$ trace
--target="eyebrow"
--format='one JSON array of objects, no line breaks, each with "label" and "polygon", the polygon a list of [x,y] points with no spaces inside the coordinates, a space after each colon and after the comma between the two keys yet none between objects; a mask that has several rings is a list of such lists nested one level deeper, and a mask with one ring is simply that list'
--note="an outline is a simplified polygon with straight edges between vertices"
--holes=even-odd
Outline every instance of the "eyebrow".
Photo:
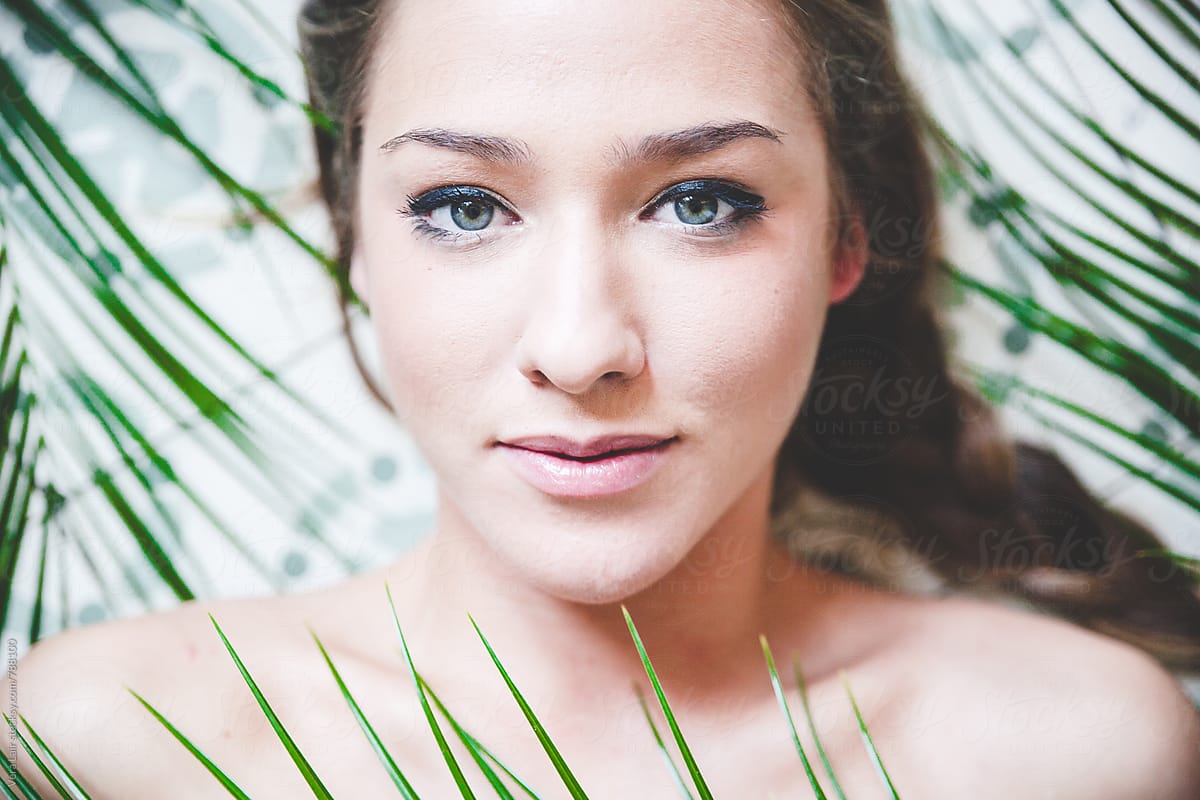
[{"label": "eyebrow", "polygon": [[[734,142],[749,139],[764,139],[780,143],[783,132],[746,119],[722,123],[707,123],[672,131],[651,134],[643,138],[632,149],[623,141],[606,148],[606,160],[615,166],[627,167],[657,162],[669,162],[713,152]],[[393,152],[406,142],[416,142],[474,157],[482,160],[515,167],[527,166],[534,161],[530,147],[521,139],[466,133],[440,128],[417,128],[387,140],[379,149],[381,153]]]}]

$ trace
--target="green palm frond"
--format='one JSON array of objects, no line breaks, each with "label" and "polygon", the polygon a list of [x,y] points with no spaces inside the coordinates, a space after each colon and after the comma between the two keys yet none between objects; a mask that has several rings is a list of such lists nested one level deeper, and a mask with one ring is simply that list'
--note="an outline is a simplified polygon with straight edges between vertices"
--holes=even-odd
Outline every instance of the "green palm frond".
[{"label": "green palm frond", "polygon": [[[34,762],[39,771],[61,797],[67,800],[91,800],[90,796],[32,726],[23,716],[18,717],[36,744],[46,758],[42,758],[20,731],[12,719],[5,714],[5,720],[11,730],[17,737],[22,747]],[[18,774],[16,767],[8,761],[6,753],[5,760],[8,774],[16,778]],[[26,782],[22,781],[22,790],[28,796],[38,796]]]},{"label": "green palm frond", "polygon": [[[1047,339],[1142,397],[1151,420],[1141,432],[1095,408],[1095,397],[1072,397],[981,365],[968,365],[982,390],[996,403],[1010,403],[1048,430],[1092,452],[1193,510],[1200,509],[1200,481],[1194,456],[1200,444],[1200,234],[1200,183],[1170,167],[1200,158],[1200,85],[1188,62],[1199,37],[1195,17],[1162,0],[1136,4],[1114,0],[1097,3],[1032,0],[1002,9],[974,1],[898,0],[893,6],[910,42],[950,65],[940,86],[946,109],[929,121],[945,151],[941,164],[946,184],[968,209],[971,221],[989,235],[1008,281],[994,282],[947,263],[946,273],[968,292],[1010,315],[1016,324]],[[1142,124],[1172,128],[1173,157],[1164,161],[1162,150],[1109,124],[1089,102],[1067,52],[1094,60],[1089,86],[1101,80],[1141,105]],[[990,158],[980,129],[998,129],[1022,157]],[[1061,199],[1040,195],[1035,188],[1045,179],[1064,192]],[[1162,67],[1178,80],[1178,91],[1160,91]]]},{"label": "green palm frond", "polygon": [[[167,435],[147,430],[147,411],[163,417],[282,520],[293,523],[295,530],[349,572],[357,565],[325,535],[322,517],[337,511],[326,502],[299,516],[323,465],[343,463],[347,452],[362,451],[363,443],[285,382],[210,314],[122,211],[43,105],[36,71],[9,53],[0,54],[0,188],[0,308],[6,321],[0,371],[4,445],[0,450],[3,525],[0,541],[0,626],[25,630],[31,643],[46,633],[48,607],[59,606],[50,629],[68,627],[78,602],[58,565],[67,560],[83,565],[109,615],[121,615],[124,594],[146,609],[161,603],[161,588],[176,602],[193,598],[209,580],[204,562],[182,531],[181,512],[194,514],[273,591],[284,589],[288,576],[265,561],[219,503],[205,497],[195,474],[178,469],[161,446]],[[18,26],[60,60],[60,66],[118,113],[168,143],[227,203],[230,217],[241,227],[266,226],[278,231],[319,271],[331,269],[330,258],[295,228],[267,196],[236,176],[184,128],[138,55],[124,44],[109,19],[117,13],[157,20],[194,40],[219,67],[230,68],[253,97],[267,95],[304,112],[304,119],[331,124],[251,67],[220,40],[205,14],[187,2],[134,1],[107,5],[103,12],[85,0],[65,0],[57,8],[28,0],[14,0],[0,9],[2,24]],[[292,409],[341,441],[340,456],[315,440],[302,442],[277,412],[235,395],[247,368]],[[29,603],[14,612],[13,587],[19,573],[32,576]],[[63,317],[86,332],[85,339],[63,335]],[[109,390],[115,379],[124,389],[120,396]]]},{"label": "green palm frond", "polygon": [[651,715],[640,686],[635,683],[633,687],[640,707],[658,748],[662,754],[669,770],[678,788],[686,800],[694,800],[694,797],[684,781],[681,773],[673,757],[667,748],[658,728]]},{"label": "green palm frond", "polygon": [[791,737],[817,800],[826,800],[826,795],[812,768],[808,758],[801,743],[775,666],[774,659],[765,636],[760,636],[760,642],[767,665],[775,695],[787,722]]},{"label": "green palm frond", "polygon": [[[0,620],[5,618],[11,593],[11,579],[29,523],[29,505],[35,491],[35,475],[39,454],[45,442],[39,437],[36,444],[30,441],[30,429],[35,401],[34,396],[21,392],[21,374],[28,362],[27,354],[22,350],[14,354],[14,334],[19,314],[15,307],[10,309],[0,345],[0,426],[0,452],[5,453],[0,465],[0,489],[3,493],[0,503],[0,530],[5,531],[0,543],[0,575],[4,576],[0,599]],[[43,546],[38,565],[38,586],[44,585],[46,566],[46,554]],[[7,268],[6,251],[0,243],[0,286]],[[34,607],[31,623],[35,632],[41,625],[41,605]]]},{"label": "green palm frond", "polygon": [[309,632],[321,653],[352,713],[375,753],[405,800],[418,800],[415,791],[374,729],[370,724],[365,714],[349,690],[325,648],[310,627]]},{"label": "green palm frond", "polygon": [[249,796],[235,783],[181,731],[166,719],[157,709],[134,690],[128,689],[131,695],[161,724],[165,727],[175,740],[185,747],[192,756],[196,758],[230,795],[238,800],[250,800]]},{"label": "green palm frond", "polygon": [[539,795],[535,792],[485,746],[461,725],[442,702],[436,693],[418,673],[417,678],[423,690],[434,703],[442,715],[451,725],[458,737],[501,800],[512,800],[513,796],[507,787],[488,763],[494,764],[528,796],[534,800],[539,800]]},{"label": "green palm frond", "polygon": [[844,671],[841,671],[840,677],[845,691],[851,704],[863,742],[883,784],[888,788],[892,800],[899,800],[899,795],[884,765],[881,757],[876,747],[857,703],[854,698],[850,685]]},{"label": "green palm frond", "polygon": [[389,586],[384,584],[394,624],[399,637],[409,673],[417,692],[427,724],[435,738],[444,760],[463,798],[473,798],[474,795],[435,718],[418,675],[401,628]]},{"label": "green palm frond", "polygon": [[645,670],[657,697],[661,709],[667,721],[699,796],[705,800],[712,800],[712,795],[687,744],[674,714],[671,709],[662,686],[652,665],[640,636],[626,607],[622,604],[621,609]]},{"label": "green palm frond", "polygon": [[848,800],[835,774],[831,763],[820,738],[810,706],[807,691],[807,685],[798,661],[793,661],[793,671],[798,691],[808,726],[819,755],[834,792],[840,800]]},{"label": "green palm frond", "polygon": [[538,740],[553,765],[571,796],[577,800],[584,800],[586,795],[542,724],[503,666],[499,658],[473,618],[469,617],[471,623],[487,650],[514,699],[517,703]]},{"label": "green palm frond", "polygon": [[299,749],[295,741],[269,703],[211,613],[209,617],[222,641],[258,704],[298,770],[314,795],[319,800],[333,800],[331,795],[307,759]]},{"label": "green palm frond", "polygon": [[1137,553],[1138,556],[1155,557],[1164,557],[1173,561],[1186,569],[1200,580],[1200,558],[1191,557],[1160,548],[1142,550]]},{"label": "green palm frond", "polygon": [[[533,800],[540,796],[499,761],[479,740],[465,730],[417,673],[398,620],[389,587],[384,586],[407,665],[428,723],[463,797],[475,797],[432,715],[427,696],[433,699],[482,770],[499,800],[510,800],[514,796],[483,760],[484,755],[504,772]],[[326,789],[211,613],[209,618],[255,700],[315,797],[333,799]],[[511,694],[527,718],[544,751],[573,797],[587,797],[541,722],[534,713],[474,619],[469,620],[488,651]],[[308,629],[350,710],[403,798],[420,797],[367,720],[366,714],[352,695],[320,640]],[[671,708],[628,610],[621,606],[630,634],[699,792],[709,792]],[[129,691],[161,726],[212,774],[232,797],[248,800],[246,792],[142,696],[130,687]],[[4,717],[62,800],[87,800],[87,795],[25,719],[20,719],[66,781],[64,786],[34,751],[12,721]],[[769,675],[816,799],[825,797],[800,745],[765,636],[759,638],[768,665]],[[840,676],[869,756],[894,799],[899,797],[887,773],[844,673]],[[664,755],[685,799],[692,796],[664,745],[636,684],[634,689],[652,733]],[[40,798],[5,755],[4,764],[10,775],[26,788],[26,798]],[[819,748],[820,743],[797,665],[797,680],[809,725]],[[839,797],[845,798],[822,747],[821,756]]]}]

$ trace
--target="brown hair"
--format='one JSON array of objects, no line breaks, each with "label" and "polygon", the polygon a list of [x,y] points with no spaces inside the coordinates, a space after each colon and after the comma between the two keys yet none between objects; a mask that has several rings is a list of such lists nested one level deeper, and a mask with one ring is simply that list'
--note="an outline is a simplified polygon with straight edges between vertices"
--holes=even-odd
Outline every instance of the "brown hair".
[{"label": "brown hair", "polygon": [[[952,375],[937,309],[938,203],[921,110],[900,72],[893,29],[885,0],[784,0],[784,17],[805,59],[810,96],[821,117],[829,152],[834,197],[842,237],[865,235],[869,251],[867,274],[852,295],[830,309],[808,393],[780,454],[771,514],[780,515],[797,497],[797,486],[883,510],[896,522],[901,535],[951,587],[1000,592],[1142,647],[1176,670],[1200,671],[1200,603],[1193,578],[1169,558],[1141,553],[1163,546],[1143,525],[1100,504],[1056,455],[1045,449],[1006,438],[991,407]],[[379,0],[308,0],[297,21],[313,106],[335,121],[335,130],[314,126],[322,195],[331,215],[337,243],[339,305],[354,360],[374,397],[391,407],[363,365],[351,334],[347,305],[357,301],[347,279],[354,238],[362,111],[368,70],[384,6]]]}]

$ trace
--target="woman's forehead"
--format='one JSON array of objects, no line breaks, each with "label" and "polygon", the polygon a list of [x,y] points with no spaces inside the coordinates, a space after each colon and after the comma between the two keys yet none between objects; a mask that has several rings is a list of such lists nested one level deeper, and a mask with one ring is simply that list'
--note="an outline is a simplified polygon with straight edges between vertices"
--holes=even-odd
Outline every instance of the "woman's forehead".
[{"label": "woman's forehead", "polygon": [[410,122],[409,127],[447,119],[443,112],[451,111],[462,128],[481,128],[484,121],[502,125],[506,116],[525,121],[537,118],[591,122],[599,109],[647,119],[649,129],[666,129],[670,120],[744,118],[783,128],[782,116],[804,101],[800,59],[782,21],[783,10],[771,0],[607,0],[603,3],[582,3],[577,0],[460,0],[454,3],[401,2],[390,7],[373,54],[370,88],[364,110],[367,116],[384,115],[392,126]]},{"label": "woman's forehead", "polygon": [[[417,37],[433,34],[448,40],[459,40],[492,50],[516,42],[553,51],[602,43],[607,39],[622,44],[672,45],[703,49],[710,56],[726,50],[730,44],[758,42],[761,47],[785,31],[786,13],[783,0],[607,0],[602,3],[585,3],[573,0],[458,0],[453,3],[428,3],[400,0],[383,6],[384,14],[392,24],[389,36],[404,35],[404,30]],[[443,40],[426,41],[434,52],[444,44]]]}]

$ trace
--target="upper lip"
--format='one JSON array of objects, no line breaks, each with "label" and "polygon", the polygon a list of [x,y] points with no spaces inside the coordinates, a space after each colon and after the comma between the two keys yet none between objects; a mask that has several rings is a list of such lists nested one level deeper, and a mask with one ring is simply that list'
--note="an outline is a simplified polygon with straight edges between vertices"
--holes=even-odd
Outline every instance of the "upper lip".
[{"label": "upper lip", "polygon": [[630,434],[618,434],[598,437],[582,442],[566,437],[550,435],[530,436],[498,441],[500,444],[547,453],[561,454],[573,457],[588,457],[602,454],[617,450],[626,450],[652,447],[673,438],[654,435]]}]

